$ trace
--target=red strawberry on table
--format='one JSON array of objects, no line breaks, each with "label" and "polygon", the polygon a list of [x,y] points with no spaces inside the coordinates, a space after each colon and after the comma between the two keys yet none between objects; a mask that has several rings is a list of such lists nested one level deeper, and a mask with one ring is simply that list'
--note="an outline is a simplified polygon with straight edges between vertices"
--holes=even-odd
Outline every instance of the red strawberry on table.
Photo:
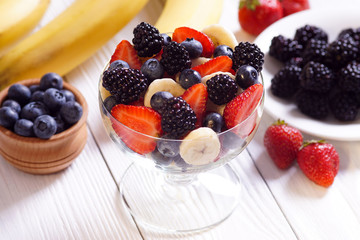
[{"label": "red strawberry on table", "polygon": [[305,10],[310,8],[310,6],[308,0],[280,0],[281,5],[282,5],[284,17],[297,12]]},{"label": "red strawberry on table", "polygon": [[203,77],[212,73],[218,72],[219,71],[226,72],[230,72],[232,68],[232,63],[233,65],[232,59],[227,56],[218,56],[204,63],[194,67],[192,69],[200,73],[201,77]]},{"label": "red strawberry on table", "polygon": [[248,117],[254,110],[258,104],[261,99],[263,91],[263,85],[259,83],[253,85],[249,87],[229,102],[225,107],[223,116],[225,121],[226,126],[230,129],[240,123]]},{"label": "red strawberry on table", "polygon": [[188,27],[179,27],[177,28],[176,28],[172,36],[172,40],[177,42],[179,43],[183,42],[187,38],[193,38],[201,43],[203,47],[203,51],[201,55],[203,57],[211,57],[215,49],[214,43],[212,41],[210,37],[209,37],[205,34],[192,28]]},{"label": "red strawberry on table", "polygon": [[122,60],[128,63],[130,67],[131,68],[140,70],[141,66],[141,62],[138,56],[136,51],[133,46],[130,42],[126,40],[122,40],[117,46],[112,56],[111,55],[110,63],[111,63],[116,60]]},{"label": "red strawberry on table", "polygon": [[275,123],[268,127],[265,133],[264,138],[264,145],[268,153],[275,164],[281,169],[286,169],[290,167],[296,159],[298,151],[302,145],[303,141],[303,137],[300,131],[294,127],[288,126],[285,122],[281,120],[277,120]]},{"label": "red strawberry on table", "polygon": [[241,0],[240,2],[238,14],[239,22],[243,30],[251,34],[256,36],[260,34],[263,30],[271,24],[283,17],[283,12],[281,4],[278,0]]},{"label": "red strawberry on table", "polygon": [[112,122],[112,126],[114,130],[124,143],[131,149],[136,152],[140,154],[145,154],[153,151],[156,147],[156,139],[146,136],[147,135],[155,137],[159,137],[162,131],[161,128],[161,116],[154,110],[148,107],[142,106],[135,106],[129,105],[119,104],[115,105],[111,111],[112,116],[116,119],[111,118]]},{"label": "red strawberry on table", "polygon": [[199,83],[192,86],[185,91],[181,97],[188,103],[195,113],[197,118],[197,121],[195,125],[196,127],[200,127],[202,126],[202,122],[205,114],[206,108],[206,103],[208,98],[208,94],[207,89],[205,85],[201,83]]},{"label": "red strawberry on table", "polygon": [[297,155],[297,161],[300,168],[307,177],[314,182],[319,185],[324,187],[328,187],[333,184],[334,179],[338,172],[339,166],[339,156],[336,150],[332,144],[327,143],[324,141],[308,141],[310,142],[305,142],[303,146],[300,150]]}]

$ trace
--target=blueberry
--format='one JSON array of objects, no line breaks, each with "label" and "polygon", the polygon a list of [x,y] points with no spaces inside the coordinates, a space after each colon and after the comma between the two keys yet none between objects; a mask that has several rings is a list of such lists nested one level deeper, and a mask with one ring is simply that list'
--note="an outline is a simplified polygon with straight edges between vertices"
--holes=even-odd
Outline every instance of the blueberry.
[{"label": "blueberry", "polygon": [[180,167],[181,169],[182,167],[182,171],[185,172],[187,168],[191,166],[190,164],[186,163],[180,155],[179,155],[173,159],[174,162],[176,166]]},{"label": "blueberry", "polygon": [[15,110],[10,107],[5,106],[0,108],[0,125],[6,128],[11,129],[14,127],[15,122],[19,119],[19,115],[18,114]]},{"label": "blueberry", "polygon": [[42,76],[40,80],[40,89],[44,91],[49,88],[55,88],[61,90],[63,87],[63,80],[61,76],[56,73],[54,73],[50,72]]},{"label": "blueberry", "polygon": [[5,100],[2,104],[2,107],[5,107],[6,106],[11,108],[17,112],[19,114],[21,110],[21,106],[20,105],[17,101],[11,99],[7,99],[9,100]]},{"label": "blueberry", "polygon": [[36,91],[40,90],[40,85],[36,84],[29,86],[29,88],[32,94]]},{"label": "blueberry", "polygon": [[60,109],[60,115],[61,117],[66,123],[71,125],[74,124],[79,121],[83,113],[83,111],[82,107],[78,102],[74,101],[72,101],[64,103]]},{"label": "blueberry", "polygon": [[55,134],[63,132],[65,129],[66,131],[67,126],[65,122],[63,120],[60,115],[58,115],[54,117],[54,119],[56,123],[56,132]]},{"label": "blueberry", "polygon": [[52,117],[48,115],[42,115],[38,117],[37,117],[34,122],[33,129],[35,136],[42,139],[48,139],[56,133],[57,125],[56,127],[56,122],[53,117]]},{"label": "blueberry", "polygon": [[182,42],[181,41],[181,45],[188,51],[189,55],[190,58],[193,59],[198,57],[202,54],[203,48],[202,44],[198,41],[193,38],[185,38],[187,39]]},{"label": "blueberry", "polygon": [[162,107],[167,99],[173,98],[173,95],[169,92],[164,91],[160,91],[153,94],[153,95],[150,100],[150,104],[153,109],[159,112],[160,112]]},{"label": "blueberry", "polygon": [[59,90],[55,88],[48,88],[44,93],[44,102],[50,111],[57,112],[66,101],[66,98],[64,94]]},{"label": "blueberry", "polygon": [[179,151],[180,141],[178,141],[170,139],[166,139],[166,137],[157,141],[157,148],[158,150],[163,156],[172,158],[173,157],[177,156],[179,153]]},{"label": "blueberry", "polygon": [[29,103],[23,107],[20,113],[20,117],[26,119],[33,121],[39,116],[41,115],[48,114],[49,112],[47,108],[43,102],[31,102]]},{"label": "blueberry", "polygon": [[31,92],[29,88],[21,84],[14,84],[9,88],[8,93],[8,98],[16,101],[22,106],[28,103],[30,99],[31,95]]},{"label": "blueberry", "polygon": [[165,33],[162,33],[161,35],[163,39],[164,46],[170,43],[171,41],[171,37]]},{"label": "blueberry", "polygon": [[172,162],[172,158],[166,157],[160,153],[156,148],[151,154],[151,156],[155,162],[157,164],[155,165],[162,166],[167,166],[171,164]]},{"label": "blueberry", "polygon": [[60,91],[62,92],[61,93],[65,96],[67,102],[68,101],[75,101],[75,96],[70,90],[64,89]]},{"label": "blueberry", "polygon": [[149,58],[141,67],[141,71],[148,80],[149,85],[153,80],[158,79],[163,77],[165,71],[164,68],[157,59],[153,58]]},{"label": "blueberry", "polygon": [[39,90],[37,91],[36,91],[31,95],[30,102],[37,102],[35,101],[43,102],[44,100],[44,91]]},{"label": "blueberry", "polygon": [[259,83],[257,70],[253,67],[249,65],[243,65],[241,66],[240,66],[236,73],[235,79],[238,85],[243,89],[245,89],[251,86],[252,85]]},{"label": "blueberry", "polygon": [[222,116],[218,113],[213,112],[208,114],[207,114],[204,119],[203,124],[204,127],[208,127],[214,130],[215,132],[220,133],[224,124],[224,120]]},{"label": "blueberry", "polygon": [[107,114],[107,112],[111,113],[112,108],[116,105],[117,105],[117,101],[115,96],[112,95],[108,97],[104,100],[104,108],[106,109],[103,109],[104,114]]},{"label": "blueberry", "polygon": [[130,68],[129,64],[126,62],[122,60],[116,60],[114,61],[110,64],[109,69],[111,69],[111,70],[116,68],[117,67],[126,68]]},{"label": "blueberry", "polygon": [[179,84],[185,89],[187,89],[196,84],[201,83],[201,77],[200,73],[194,70],[190,69],[185,69],[180,73],[179,80]]},{"label": "blueberry", "polygon": [[232,58],[233,54],[233,49],[226,45],[220,45],[216,47],[214,51],[213,56],[214,58],[220,56],[227,56],[231,58]]},{"label": "blueberry", "polygon": [[19,135],[21,136],[30,137],[34,136],[33,127],[33,122],[29,120],[25,119],[18,119],[15,124],[14,127],[14,132]]}]

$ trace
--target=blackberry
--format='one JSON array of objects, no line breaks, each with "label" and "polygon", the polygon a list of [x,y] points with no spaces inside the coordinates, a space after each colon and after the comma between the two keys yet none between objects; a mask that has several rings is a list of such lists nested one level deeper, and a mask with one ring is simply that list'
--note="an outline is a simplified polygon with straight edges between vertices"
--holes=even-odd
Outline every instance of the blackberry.
[{"label": "blackberry", "polygon": [[360,28],[355,28],[357,29],[351,28],[347,28],[342,30],[337,37],[337,39],[348,39],[350,38],[355,41],[358,42],[360,41]]},{"label": "blackberry", "polygon": [[291,58],[289,61],[285,62],[285,66],[290,66],[294,65],[298,67],[302,68],[306,65],[307,61],[306,63],[305,60],[301,57],[293,57],[295,58]]},{"label": "blackberry", "polygon": [[327,48],[327,50],[325,62],[329,66],[335,69],[339,69],[346,65],[347,63],[351,61],[356,60],[359,50],[357,46],[356,42],[349,38],[350,39],[344,39],[336,40],[329,44]]},{"label": "blackberry", "polygon": [[323,119],[327,117],[329,113],[328,102],[328,98],[327,94],[320,93],[307,90],[303,89],[301,89],[296,93],[295,98],[295,102],[299,110],[304,114],[313,118],[318,119]]},{"label": "blackberry", "polygon": [[180,138],[195,128],[195,124],[197,120],[196,116],[194,112],[188,103],[180,97],[175,97],[169,99],[165,101],[164,105],[161,111],[161,126],[163,131],[171,138]]},{"label": "blackberry", "polygon": [[240,66],[245,65],[249,65],[253,67],[259,72],[261,72],[263,64],[264,64],[264,54],[256,44],[254,44],[247,42],[241,42],[235,47],[234,51],[232,61],[233,59],[233,64],[232,68],[236,71]]},{"label": "blackberry", "polygon": [[300,84],[304,89],[323,93],[330,91],[330,90],[333,86],[335,82],[335,79],[334,74],[330,68],[321,63],[311,61],[305,65],[300,75]]},{"label": "blackberry", "polygon": [[190,68],[191,64],[191,60],[190,59],[189,54],[185,48],[178,43],[176,42],[170,42],[168,45],[164,46],[163,51],[162,57],[160,61],[160,63],[164,66],[165,70],[168,74],[173,75],[185,69]]},{"label": "blackberry", "polygon": [[115,69],[109,69],[103,72],[103,81],[102,86],[107,90],[113,95],[115,96],[118,103],[128,104],[139,99],[141,94],[144,93],[148,85],[146,77],[138,70],[129,68],[116,67]]},{"label": "blackberry", "polygon": [[285,66],[279,71],[277,73],[273,78],[271,81],[271,84],[270,89],[273,95],[274,95],[281,98],[289,98],[293,97],[295,93],[299,90],[299,80],[302,69],[299,67],[295,65],[290,65],[292,66]]},{"label": "blackberry", "polygon": [[360,63],[353,61],[348,64],[338,72],[338,80],[339,86],[342,90],[347,91],[354,92],[360,94]]},{"label": "blackberry", "polygon": [[150,57],[157,53],[161,50],[164,43],[164,39],[163,38],[159,32],[158,29],[148,23],[144,22],[142,22],[136,26],[133,31],[134,36],[132,40],[135,49],[140,57]]},{"label": "blackberry", "polygon": [[297,29],[294,38],[294,40],[298,41],[298,43],[305,47],[311,39],[315,39],[322,40],[327,42],[328,40],[328,36],[326,32],[322,29],[316,26],[308,25],[306,25],[302,27]]},{"label": "blackberry", "polygon": [[238,86],[235,81],[229,75],[223,74],[218,74],[211,78],[207,81],[206,82],[208,94],[209,99],[215,103],[215,104],[220,105],[225,104],[231,101],[236,95],[238,90]]},{"label": "blackberry", "polygon": [[320,62],[323,63],[325,59],[326,53],[326,49],[328,45],[327,41],[315,39],[310,39],[303,52],[302,55],[303,58],[306,63],[310,61]]},{"label": "blackberry", "polygon": [[301,45],[296,41],[285,37],[281,35],[278,35],[272,39],[271,44],[269,50],[269,55],[273,57],[282,62],[286,62],[292,58],[300,56],[301,53],[303,49],[303,46]]},{"label": "blackberry", "polygon": [[332,113],[337,120],[344,121],[351,121],[355,120],[358,113],[358,105],[356,97],[354,93],[346,92],[340,92],[334,96],[330,101],[330,109]]}]

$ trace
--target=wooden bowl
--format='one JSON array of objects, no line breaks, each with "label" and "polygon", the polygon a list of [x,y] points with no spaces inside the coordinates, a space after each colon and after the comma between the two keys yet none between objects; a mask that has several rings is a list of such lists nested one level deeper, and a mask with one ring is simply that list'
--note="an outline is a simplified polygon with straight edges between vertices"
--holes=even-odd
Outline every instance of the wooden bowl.
[{"label": "wooden bowl", "polygon": [[[20,136],[9,130],[0,126],[0,154],[13,166],[25,172],[36,174],[47,174],[57,172],[62,170],[69,166],[80,153],[86,144],[87,136],[87,128],[86,121],[88,113],[88,107],[85,99],[81,93],[76,88],[65,82],[64,81],[63,88],[69,90],[74,93],[76,100],[83,107],[83,114],[80,120],[65,131],[54,135],[49,139],[41,139],[34,137],[26,137]],[[17,82],[27,86],[40,83],[40,79],[30,79],[28,80]],[[0,106],[6,98],[9,86],[0,93]]]}]

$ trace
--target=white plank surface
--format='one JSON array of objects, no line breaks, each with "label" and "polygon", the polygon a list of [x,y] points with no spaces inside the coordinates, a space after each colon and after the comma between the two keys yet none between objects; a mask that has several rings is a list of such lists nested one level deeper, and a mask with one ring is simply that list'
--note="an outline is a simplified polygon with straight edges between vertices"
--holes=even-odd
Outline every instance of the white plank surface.
[{"label": "white plank surface", "polygon": [[[84,94],[89,106],[89,116],[88,120],[89,136],[84,151],[66,171],[46,176],[36,176],[20,172],[8,164],[0,157],[0,239],[270,239],[302,239],[306,240],[349,239],[360,239],[360,189],[356,186],[360,185],[360,142],[343,142],[331,141],[340,153],[341,160],[339,173],[333,185],[328,190],[314,184],[305,177],[296,165],[286,171],[278,170],[270,160],[261,143],[265,129],[274,120],[265,114],[254,140],[244,152],[231,163],[240,175],[243,185],[242,202],[231,217],[218,226],[208,231],[194,234],[181,234],[173,235],[158,233],[137,226],[127,211],[120,205],[119,193],[117,184],[126,168],[130,163],[111,141],[104,130],[99,112],[97,89],[98,79],[102,69],[120,39],[129,38],[133,27],[140,21],[154,23],[161,10],[161,6],[158,0],[151,0],[145,9],[94,56],[66,76],[66,80],[73,84]],[[229,27],[240,41],[251,41],[255,39],[241,30],[237,21],[237,10],[238,0],[225,0],[223,16],[220,22]],[[69,5],[73,0],[53,1],[42,24],[44,24]],[[335,4],[336,0],[312,0],[311,7],[317,8],[325,4]],[[359,7],[358,0],[347,0],[346,2]]]}]

